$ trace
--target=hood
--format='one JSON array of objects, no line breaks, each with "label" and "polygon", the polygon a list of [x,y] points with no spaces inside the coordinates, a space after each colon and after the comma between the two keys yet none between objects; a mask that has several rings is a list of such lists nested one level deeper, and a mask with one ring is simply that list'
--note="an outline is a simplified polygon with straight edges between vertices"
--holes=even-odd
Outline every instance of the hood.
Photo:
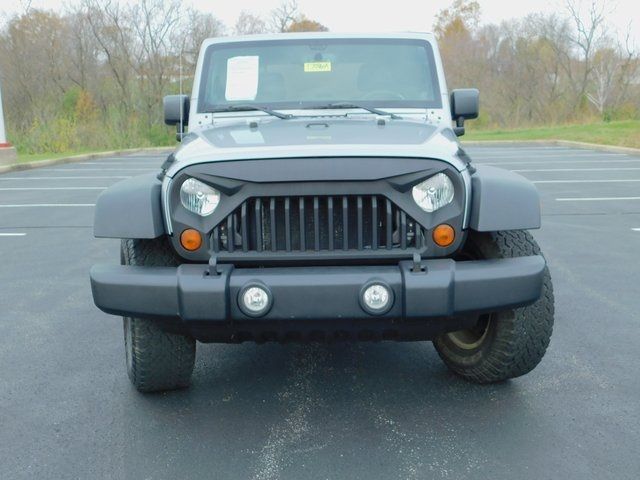
[{"label": "hood", "polygon": [[251,123],[245,121],[219,126],[214,125],[194,130],[187,135],[175,155],[176,162],[168,175],[189,164],[229,160],[246,159],[325,157],[383,157],[392,156],[441,159],[464,169],[464,165],[455,155],[459,148],[457,138],[451,128],[415,120],[386,120],[380,123],[374,117],[358,118],[317,117],[313,118],[297,118],[286,120],[275,118]]}]

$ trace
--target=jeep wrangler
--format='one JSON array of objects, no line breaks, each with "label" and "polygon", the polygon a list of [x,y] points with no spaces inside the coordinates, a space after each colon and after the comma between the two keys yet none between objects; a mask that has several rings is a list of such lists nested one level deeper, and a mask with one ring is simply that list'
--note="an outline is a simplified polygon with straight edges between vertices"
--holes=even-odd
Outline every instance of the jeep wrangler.
[{"label": "jeep wrangler", "polygon": [[133,385],[144,393],[188,386],[194,365],[197,342],[381,340],[432,341],[445,364],[456,374],[480,384],[501,381],[530,372],[542,359],[552,334],[554,302],[549,269],[529,229],[540,228],[540,200],[536,189],[526,178],[499,168],[473,164],[456,138],[464,133],[464,120],[478,117],[479,95],[476,89],[447,90],[441,59],[433,34],[345,35],[322,33],[215,38],[204,42],[199,56],[191,96],[175,95],[164,98],[165,123],[176,126],[180,147],[166,159],[159,172],[122,181],[101,193],[95,209],[95,236],[121,239],[121,265],[94,265],[90,273],[94,304],[106,313],[123,316],[127,371]]}]

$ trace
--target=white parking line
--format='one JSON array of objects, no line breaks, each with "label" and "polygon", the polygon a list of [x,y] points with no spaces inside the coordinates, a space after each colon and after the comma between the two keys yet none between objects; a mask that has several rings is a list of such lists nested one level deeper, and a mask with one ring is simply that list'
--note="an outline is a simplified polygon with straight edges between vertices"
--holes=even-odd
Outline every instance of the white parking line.
[{"label": "white parking line", "polygon": [[4,187],[0,189],[0,191],[21,191],[42,190],[103,190],[109,187]]},{"label": "white parking line", "polygon": [[0,233],[0,237],[15,237],[24,236],[27,234],[25,233],[15,233],[11,232],[13,233]]},{"label": "white parking line", "polygon": [[479,154],[475,154],[471,153],[470,156],[474,159],[488,159],[492,158],[501,159],[520,158],[524,156],[533,156],[541,158],[570,157],[612,157],[625,156],[628,154],[614,153],[581,152],[551,153],[519,152],[509,153],[503,152],[505,153],[489,154],[485,153]]},{"label": "white parking line", "polygon": [[540,169],[514,169],[510,171],[521,173],[532,172],[571,172],[594,171],[635,171],[640,170],[640,167],[628,167],[608,168],[562,168]]},{"label": "white parking line", "polygon": [[468,150],[473,151],[491,151],[502,152],[526,150],[527,151],[554,151],[587,152],[592,152],[599,151],[592,148],[577,148],[566,146],[551,146],[529,145],[492,145],[466,145],[462,141],[462,146]]},{"label": "white parking line", "polygon": [[640,197],[568,197],[566,198],[556,198],[556,201],[612,201],[633,200],[640,200]]},{"label": "white parking line", "polygon": [[122,179],[131,178],[131,176],[75,176],[67,177],[63,176],[41,177],[4,177],[0,176],[0,180],[59,180],[82,179]]},{"label": "white parking line", "polygon": [[640,182],[640,179],[596,179],[592,180],[579,179],[575,180],[539,180],[531,181],[532,183],[537,184],[572,183],[608,183],[631,182]]},{"label": "white parking line", "polygon": [[0,204],[0,208],[27,208],[34,207],[38,208],[43,207],[94,207],[96,204],[4,204]]},{"label": "white parking line", "polygon": [[82,168],[78,169],[72,168],[52,168],[42,169],[42,171],[60,171],[64,172],[75,171],[89,172],[110,171],[150,171],[148,172],[159,170],[159,165],[158,167],[140,168]]},{"label": "white parking line", "polygon": [[640,228],[631,228],[632,231],[635,231],[640,232]]},{"label": "white parking line", "polygon": [[[638,159],[624,159],[616,160],[612,159],[608,160],[568,160],[560,161],[552,160],[540,161],[530,160],[518,161],[496,162],[477,162],[478,164],[483,165],[531,165],[540,164],[545,165],[554,164],[558,165],[563,164],[588,164],[631,163],[640,163],[640,158]],[[477,161],[477,159],[473,160]]]},{"label": "white parking line", "polygon": [[145,163],[135,162],[78,162],[74,165],[90,165],[113,166],[120,166],[120,165],[132,167],[149,167],[160,166],[162,162],[157,161],[155,162],[150,162],[147,164]]}]

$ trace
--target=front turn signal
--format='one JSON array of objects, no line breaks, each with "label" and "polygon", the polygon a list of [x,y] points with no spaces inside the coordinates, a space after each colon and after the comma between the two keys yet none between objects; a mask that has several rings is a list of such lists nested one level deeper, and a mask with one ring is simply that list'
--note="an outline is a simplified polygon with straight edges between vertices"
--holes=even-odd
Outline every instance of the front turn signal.
[{"label": "front turn signal", "polygon": [[201,233],[194,229],[185,229],[180,236],[180,243],[183,248],[188,251],[193,251],[197,250],[201,247],[202,243],[202,238]]},{"label": "front turn signal", "polygon": [[443,247],[448,247],[454,242],[455,238],[455,232],[454,228],[447,224],[439,224],[433,231],[432,237],[434,241],[438,246]]}]

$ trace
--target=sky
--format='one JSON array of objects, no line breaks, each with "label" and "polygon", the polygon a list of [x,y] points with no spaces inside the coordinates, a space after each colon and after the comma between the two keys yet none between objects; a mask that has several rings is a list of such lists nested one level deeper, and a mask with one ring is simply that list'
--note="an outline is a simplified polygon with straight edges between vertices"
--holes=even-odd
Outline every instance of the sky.
[{"label": "sky", "polygon": [[[453,0],[430,1],[424,0],[400,0],[386,1],[364,0],[298,0],[300,11],[336,32],[431,31],[437,12],[449,5]],[[538,12],[548,13],[555,12],[561,13],[565,11],[563,0],[479,0],[481,7],[483,23],[497,23],[501,21],[524,16],[529,13]],[[213,13],[231,29],[242,10],[267,15],[269,11],[280,4],[282,0],[182,0],[186,4],[191,4],[200,10]],[[619,31],[626,31],[629,21],[633,20],[631,27],[635,43],[640,45],[640,2],[636,0],[607,0],[608,18],[613,27]],[[26,2],[25,0],[0,0],[0,19],[20,10]],[[71,0],[31,0],[31,7],[48,8],[58,10]],[[586,8],[590,0],[581,0]]]}]

